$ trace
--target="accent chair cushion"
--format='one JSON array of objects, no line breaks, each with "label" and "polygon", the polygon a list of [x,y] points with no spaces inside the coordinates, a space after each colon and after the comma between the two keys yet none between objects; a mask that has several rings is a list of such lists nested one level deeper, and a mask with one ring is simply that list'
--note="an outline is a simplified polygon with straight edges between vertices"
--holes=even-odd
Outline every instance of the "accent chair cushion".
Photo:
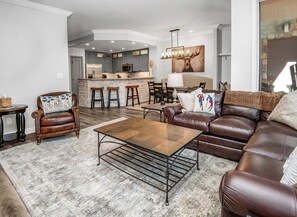
[{"label": "accent chair cushion", "polygon": [[53,112],[69,111],[72,107],[72,94],[70,93],[67,93],[56,96],[40,96],[40,98],[42,105],[44,113],[44,114],[55,113]]},{"label": "accent chair cushion", "polygon": [[287,125],[297,130],[297,91],[294,91],[284,96],[276,106],[268,118],[269,121],[276,121]]},{"label": "accent chair cushion", "polygon": [[46,115],[45,116],[41,118],[41,126],[49,126],[60,125],[68,123],[73,123],[74,121],[74,116],[69,112],[61,112],[59,113],[53,113]]}]

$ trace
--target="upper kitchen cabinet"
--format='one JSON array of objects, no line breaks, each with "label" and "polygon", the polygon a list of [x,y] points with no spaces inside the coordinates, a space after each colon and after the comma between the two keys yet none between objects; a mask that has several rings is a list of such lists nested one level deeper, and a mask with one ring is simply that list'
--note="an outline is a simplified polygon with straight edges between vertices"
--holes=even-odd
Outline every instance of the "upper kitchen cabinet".
[{"label": "upper kitchen cabinet", "polygon": [[112,71],[115,72],[120,72],[122,71],[123,57],[123,53],[114,53],[116,54],[112,54]]},{"label": "upper kitchen cabinet", "polygon": [[134,71],[148,71],[148,67],[149,55],[148,56],[149,50],[147,49],[141,49],[143,50],[138,50],[132,51],[132,59],[133,67]]}]

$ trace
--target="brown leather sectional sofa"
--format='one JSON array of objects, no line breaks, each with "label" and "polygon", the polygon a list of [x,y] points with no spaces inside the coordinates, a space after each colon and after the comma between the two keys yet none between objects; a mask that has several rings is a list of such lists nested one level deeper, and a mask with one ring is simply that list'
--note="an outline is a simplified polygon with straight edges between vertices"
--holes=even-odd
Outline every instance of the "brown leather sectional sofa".
[{"label": "brown leather sectional sofa", "polygon": [[224,93],[220,92],[216,92],[216,115],[189,112],[181,113],[181,106],[172,106],[164,109],[164,113],[167,118],[169,123],[204,131],[199,138],[199,149],[204,152],[237,161],[239,162],[235,170],[229,171],[223,176],[220,187],[220,197],[222,208],[222,217],[256,216],[267,217],[297,217],[297,186],[290,186],[280,183],[281,178],[283,174],[283,165],[286,159],[297,145],[297,131],[290,127],[280,123],[266,120],[270,112],[239,106],[224,104]]}]

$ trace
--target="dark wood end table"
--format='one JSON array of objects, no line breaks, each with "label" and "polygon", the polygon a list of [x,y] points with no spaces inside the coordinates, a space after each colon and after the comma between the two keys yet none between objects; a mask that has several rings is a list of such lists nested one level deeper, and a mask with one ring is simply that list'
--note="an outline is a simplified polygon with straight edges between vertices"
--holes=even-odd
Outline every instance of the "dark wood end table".
[{"label": "dark wood end table", "polygon": [[[24,114],[28,106],[23,104],[16,104],[9,107],[0,107],[0,147],[2,147],[4,146],[4,142],[7,141],[15,140],[17,139],[23,142],[24,142],[26,137],[25,130],[25,118]],[[16,115],[16,119],[17,131],[15,134],[3,135],[4,128],[3,125],[3,121],[2,116],[8,115],[12,115],[10,114],[14,114]],[[6,137],[8,138],[3,138]]]}]

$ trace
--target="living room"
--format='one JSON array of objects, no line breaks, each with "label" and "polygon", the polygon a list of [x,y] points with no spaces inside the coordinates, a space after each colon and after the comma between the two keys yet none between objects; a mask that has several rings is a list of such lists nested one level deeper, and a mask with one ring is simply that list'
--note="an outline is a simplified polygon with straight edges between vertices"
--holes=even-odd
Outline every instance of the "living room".
[{"label": "living room", "polygon": [[[297,145],[296,106],[296,85],[289,73],[294,71],[296,84],[296,65],[297,5],[294,0],[225,0],[221,1],[191,0],[180,2],[155,0],[140,2],[133,0],[100,2],[91,0],[85,1],[31,0],[0,0],[1,51],[0,110],[1,117],[0,172],[0,216],[248,216],[297,216],[296,158],[294,149]],[[152,102],[148,103],[150,96],[149,82],[166,84],[164,95],[153,94]],[[64,100],[67,109],[52,111],[52,99]]]}]

